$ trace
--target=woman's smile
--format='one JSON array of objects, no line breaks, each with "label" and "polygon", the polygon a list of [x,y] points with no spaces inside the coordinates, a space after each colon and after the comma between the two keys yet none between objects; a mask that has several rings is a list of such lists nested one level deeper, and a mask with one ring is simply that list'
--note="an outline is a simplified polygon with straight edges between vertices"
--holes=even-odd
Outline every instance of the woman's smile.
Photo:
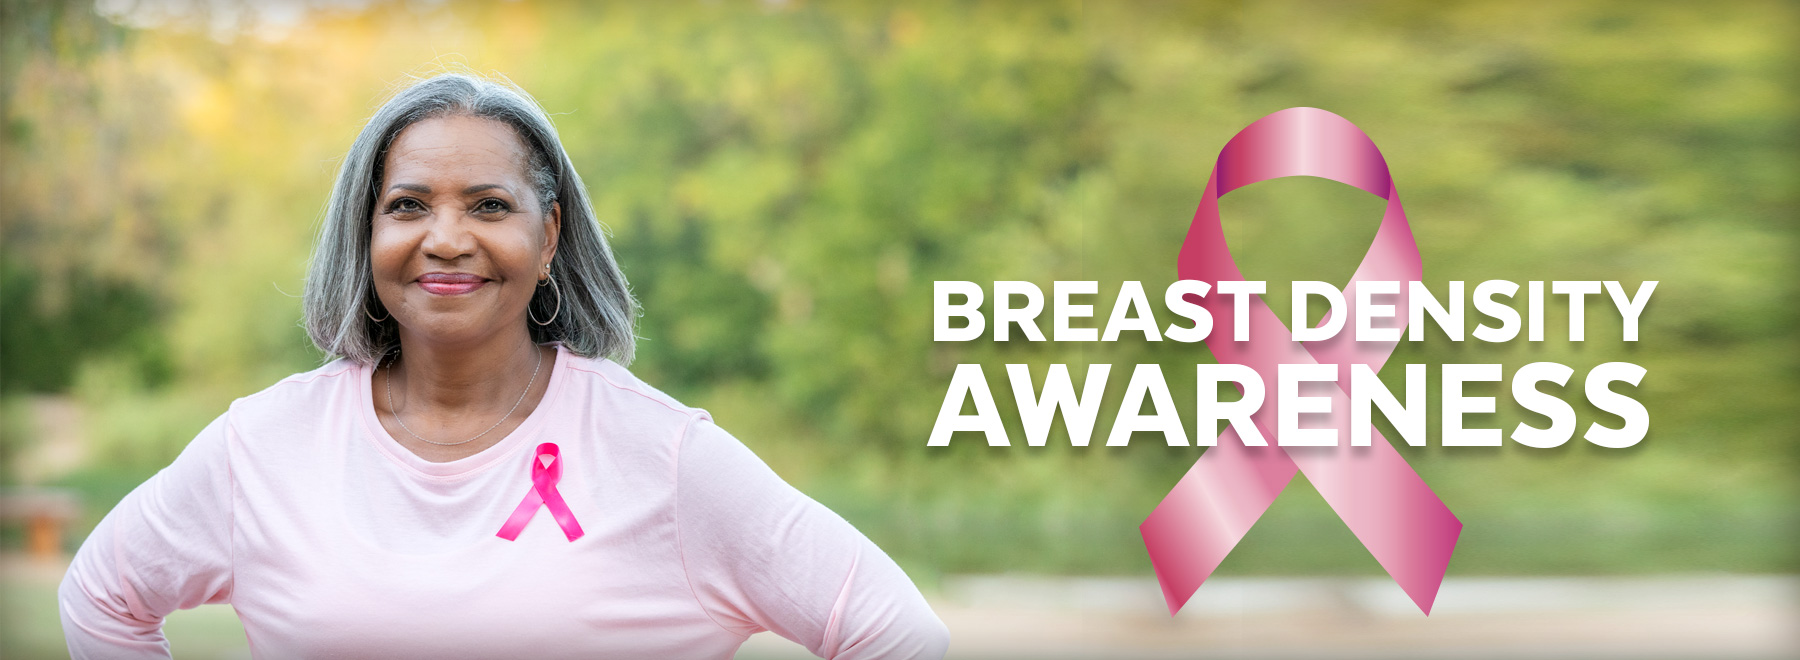
[{"label": "woman's smile", "polygon": [[[515,341],[517,346],[529,343],[528,308],[540,289],[552,303],[556,291],[533,284],[548,281],[560,224],[560,210],[547,187],[540,191],[532,164],[532,151],[514,127],[500,120],[455,114],[421,120],[399,131],[386,150],[377,196],[369,221],[370,276],[383,309],[391,310],[400,341],[416,354],[425,349],[413,339],[448,346],[483,341]],[[555,312],[540,312],[542,319]]]},{"label": "woman's smile", "polygon": [[420,287],[429,293],[440,295],[459,295],[471,293],[485,285],[490,280],[476,275],[465,273],[449,273],[435,272],[425,274],[419,277],[417,281]]}]

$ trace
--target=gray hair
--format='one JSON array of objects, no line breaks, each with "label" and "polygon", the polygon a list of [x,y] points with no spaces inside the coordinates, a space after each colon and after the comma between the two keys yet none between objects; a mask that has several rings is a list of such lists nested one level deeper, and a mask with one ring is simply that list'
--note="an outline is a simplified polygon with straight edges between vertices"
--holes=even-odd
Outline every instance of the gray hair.
[{"label": "gray hair", "polygon": [[370,254],[373,209],[387,147],[404,128],[423,120],[447,116],[472,116],[500,121],[513,127],[529,152],[529,174],[546,213],[553,202],[561,202],[561,233],[550,270],[561,293],[559,312],[557,295],[547,286],[539,287],[528,307],[534,316],[555,319],[548,325],[527,324],[534,342],[560,341],[572,352],[587,357],[606,357],[628,365],[634,354],[637,304],[612,253],[583,184],[546,113],[529,94],[509,82],[462,73],[445,73],[418,81],[396,92],[368,121],[348,152],[338,173],[310,263],[304,291],[304,325],[314,345],[329,355],[372,365],[398,346],[398,324],[384,309],[374,290]]}]

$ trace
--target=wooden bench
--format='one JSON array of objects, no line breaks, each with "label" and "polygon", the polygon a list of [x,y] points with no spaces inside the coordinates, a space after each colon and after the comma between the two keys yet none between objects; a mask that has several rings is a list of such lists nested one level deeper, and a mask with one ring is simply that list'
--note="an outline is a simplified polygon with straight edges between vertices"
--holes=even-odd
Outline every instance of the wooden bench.
[{"label": "wooden bench", "polygon": [[79,498],[74,492],[58,489],[27,488],[0,492],[0,523],[22,523],[25,530],[27,552],[34,559],[54,559],[61,556],[63,549],[63,533],[81,513]]}]

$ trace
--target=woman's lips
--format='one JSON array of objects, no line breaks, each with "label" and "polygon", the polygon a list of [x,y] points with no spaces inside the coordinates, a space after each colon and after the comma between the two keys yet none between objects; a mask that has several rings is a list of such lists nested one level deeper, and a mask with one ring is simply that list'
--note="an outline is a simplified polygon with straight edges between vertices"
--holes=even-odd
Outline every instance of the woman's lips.
[{"label": "woman's lips", "polygon": [[458,295],[473,292],[488,282],[486,279],[472,274],[446,273],[430,273],[421,276],[418,280],[420,287],[430,293],[441,295]]}]

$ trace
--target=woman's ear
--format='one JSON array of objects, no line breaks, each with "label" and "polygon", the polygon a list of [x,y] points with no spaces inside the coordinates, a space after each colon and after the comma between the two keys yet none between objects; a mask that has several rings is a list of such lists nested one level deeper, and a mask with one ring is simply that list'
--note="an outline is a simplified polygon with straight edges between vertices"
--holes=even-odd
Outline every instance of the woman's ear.
[{"label": "woman's ear", "polygon": [[545,219],[545,241],[542,253],[542,263],[549,264],[555,255],[558,246],[560,235],[560,226],[561,208],[559,202],[553,202]]}]

